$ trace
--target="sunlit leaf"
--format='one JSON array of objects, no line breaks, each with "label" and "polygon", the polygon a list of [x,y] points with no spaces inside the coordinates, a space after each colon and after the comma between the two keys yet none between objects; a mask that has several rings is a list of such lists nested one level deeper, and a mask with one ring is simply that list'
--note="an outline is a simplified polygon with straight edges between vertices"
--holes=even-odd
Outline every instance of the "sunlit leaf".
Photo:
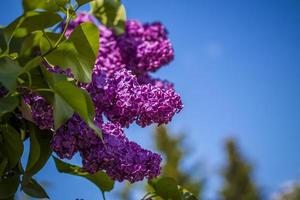
[{"label": "sunlit leaf", "polygon": [[108,27],[113,28],[115,29],[116,34],[121,34],[124,32],[125,28],[126,17],[126,13],[124,5],[122,4],[120,0],[95,0],[95,1],[91,3],[91,10],[94,16],[103,24]]},{"label": "sunlit leaf", "polygon": [[112,190],[114,186],[114,181],[104,172],[100,171],[94,174],[90,174],[78,166],[66,163],[62,161],[57,158],[53,157],[54,160],[56,165],[57,170],[62,173],[66,173],[72,175],[79,176],[83,177],[87,179],[93,183],[103,192],[107,192]]},{"label": "sunlit leaf", "polygon": [[23,0],[23,7],[24,11],[26,11],[38,9],[43,9],[49,11],[58,11],[59,9],[58,5],[56,4],[54,0]]},{"label": "sunlit leaf", "polygon": [[173,178],[165,177],[166,178],[161,178],[152,180],[149,182],[150,184],[154,189],[156,194],[165,199],[180,200],[181,200],[181,196],[176,182]]},{"label": "sunlit leaf", "polygon": [[[91,81],[91,76],[95,61],[98,53],[99,45],[99,31],[95,24],[88,22],[87,23],[83,23],[76,27],[72,33],[69,39],[61,43],[58,48],[53,51],[45,56],[47,62],[54,66],[59,66],[64,69],[71,68],[72,72],[77,80],[87,83]],[[49,47],[45,46],[47,38],[43,38],[41,42],[41,48],[43,54],[48,51]]]}]

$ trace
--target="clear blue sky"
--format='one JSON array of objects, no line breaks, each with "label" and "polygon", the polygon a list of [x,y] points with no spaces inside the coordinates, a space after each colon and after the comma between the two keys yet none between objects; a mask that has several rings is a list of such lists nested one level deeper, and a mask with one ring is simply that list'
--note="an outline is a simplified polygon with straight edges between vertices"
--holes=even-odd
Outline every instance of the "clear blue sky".
[{"label": "clear blue sky", "polygon": [[[206,196],[213,197],[220,182],[217,176],[224,158],[222,146],[225,138],[232,136],[238,138],[243,151],[255,166],[255,178],[268,195],[275,191],[286,181],[300,179],[300,29],[300,1],[296,0],[227,0],[172,0],[124,0],[129,18],[139,19],[144,22],[161,21],[167,26],[175,48],[176,57],[174,62],[155,75],[174,82],[177,90],[182,96],[185,106],[183,112],[178,115],[170,125],[174,132],[184,131],[188,134],[187,146],[195,151],[193,158],[201,160],[204,164],[204,174],[208,179]],[[82,198],[89,200],[100,199],[97,189],[81,179],[55,173],[52,160],[38,178],[50,180],[53,184],[48,191],[53,200]],[[21,0],[11,0],[1,2],[1,13],[0,24],[5,25],[21,13]],[[133,140],[141,142],[145,147],[151,147],[150,143],[144,142],[146,137],[150,137],[151,127],[143,130],[133,126],[127,133]]]}]

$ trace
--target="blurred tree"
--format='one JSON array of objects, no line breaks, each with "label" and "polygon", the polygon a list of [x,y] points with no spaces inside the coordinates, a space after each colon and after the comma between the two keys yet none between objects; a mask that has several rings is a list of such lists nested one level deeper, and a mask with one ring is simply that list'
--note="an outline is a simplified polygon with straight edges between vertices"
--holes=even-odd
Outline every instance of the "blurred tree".
[{"label": "blurred tree", "polygon": [[226,143],[226,147],[228,163],[223,172],[224,180],[224,184],[221,193],[222,199],[227,200],[257,200],[261,199],[260,194],[256,186],[251,177],[252,169],[251,165],[246,162],[243,158],[236,144],[235,140],[229,139]]},{"label": "blurred tree", "polygon": [[292,186],[285,191],[279,194],[275,199],[276,200],[300,200],[300,185],[298,182],[297,184],[293,184],[293,186]]}]

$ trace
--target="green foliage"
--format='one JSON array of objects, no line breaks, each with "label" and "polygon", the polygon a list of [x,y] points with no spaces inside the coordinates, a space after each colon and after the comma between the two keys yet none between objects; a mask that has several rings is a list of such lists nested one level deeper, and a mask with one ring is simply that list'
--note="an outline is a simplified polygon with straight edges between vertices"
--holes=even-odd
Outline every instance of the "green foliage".
[{"label": "green foliage", "polygon": [[223,200],[257,200],[261,199],[260,195],[257,188],[255,184],[252,180],[251,175],[252,170],[250,165],[243,159],[234,140],[231,139],[227,141],[226,146],[227,156],[228,162],[226,167],[223,172],[224,180],[224,184],[221,193]]},{"label": "green foliage", "polygon": [[56,165],[57,170],[62,173],[65,173],[73,175],[78,176],[85,178],[90,181],[94,184],[100,189],[102,193],[111,191],[113,189],[114,185],[114,181],[105,173],[101,171],[98,172],[94,174],[90,174],[78,166],[69,164],[62,161],[57,158],[53,157],[54,160]]},{"label": "green foliage", "polygon": [[126,14],[125,8],[123,4],[122,4],[120,0],[96,0],[91,4],[92,6],[91,11],[96,18],[103,24],[109,27],[113,28],[116,33],[117,34],[121,34],[123,33],[125,28]]}]

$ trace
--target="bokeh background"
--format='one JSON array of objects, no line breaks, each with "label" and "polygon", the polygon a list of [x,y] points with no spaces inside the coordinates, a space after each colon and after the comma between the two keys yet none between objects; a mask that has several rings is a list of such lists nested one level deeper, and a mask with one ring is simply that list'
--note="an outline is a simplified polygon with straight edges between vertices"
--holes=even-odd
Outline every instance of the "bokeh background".
[{"label": "bokeh background", "polygon": [[[205,178],[204,199],[215,199],[221,184],[220,171],[225,162],[224,143],[225,138],[233,137],[237,139],[244,153],[255,169],[253,178],[262,189],[266,199],[270,199],[284,184],[300,179],[300,35],[300,0],[185,0],[123,0],[127,10],[128,19],[137,19],[143,22],[161,21],[168,28],[175,50],[175,60],[170,65],[163,68],[155,75],[169,80],[175,83],[175,88],[182,96],[185,108],[169,125],[169,129],[175,134],[182,132],[186,133],[185,147],[193,152],[188,158],[183,167],[190,162],[199,161],[200,176]],[[36,178],[40,180],[46,180],[51,183],[47,190],[52,199],[81,199],[92,200],[100,198],[99,191],[92,185],[83,179],[57,173],[52,159]],[[0,25],[6,25],[22,13],[21,0],[1,1],[0,14]],[[146,148],[153,149],[152,135],[153,127],[143,129],[133,126],[127,132],[128,137],[138,142]],[[118,199],[112,193],[107,199]],[[80,159],[76,158],[72,162],[80,164]]]}]

